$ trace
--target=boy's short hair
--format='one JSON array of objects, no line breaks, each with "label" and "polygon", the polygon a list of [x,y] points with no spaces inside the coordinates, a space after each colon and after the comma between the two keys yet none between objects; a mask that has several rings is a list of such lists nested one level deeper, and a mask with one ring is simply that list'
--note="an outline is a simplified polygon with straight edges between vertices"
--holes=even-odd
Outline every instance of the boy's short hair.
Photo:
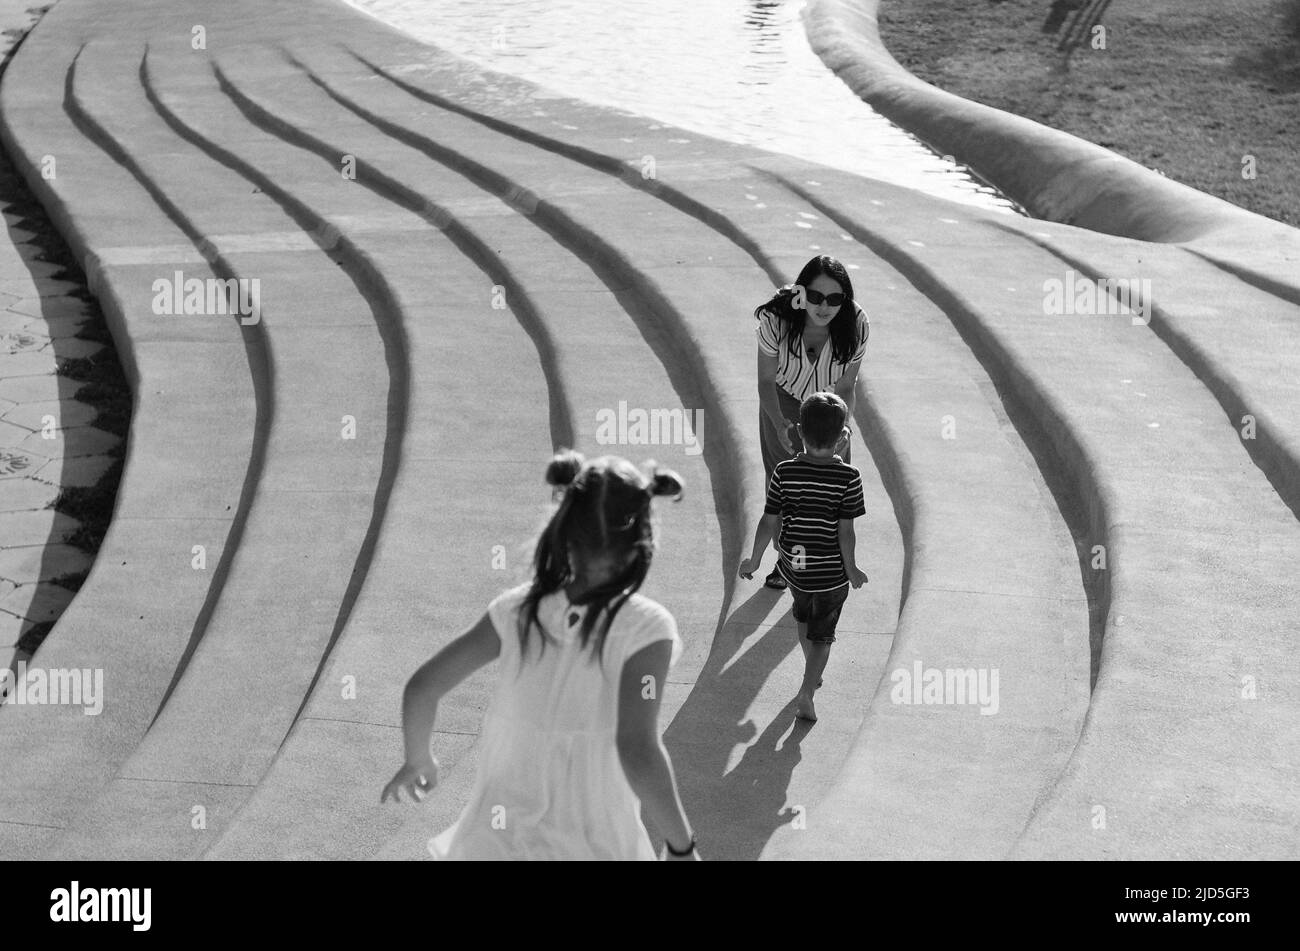
[{"label": "boy's short hair", "polygon": [[812,448],[823,449],[833,448],[840,436],[848,414],[846,402],[836,394],[829,391],[822,391],[813,394],[804,400],[800,407],[799,420],[804,444]]}]

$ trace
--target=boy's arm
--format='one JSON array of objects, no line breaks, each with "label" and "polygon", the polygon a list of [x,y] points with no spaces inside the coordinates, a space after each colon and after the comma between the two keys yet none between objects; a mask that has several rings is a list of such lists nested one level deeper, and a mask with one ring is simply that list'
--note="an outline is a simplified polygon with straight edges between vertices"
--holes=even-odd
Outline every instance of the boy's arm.
[{"label": "boy's arm", "polygon": [[856,535],[853,521],[858,517],[865,515],[864,495],[862,489],[860,473],[854,468],[851,477],[841,500],[838,526],[839,546],[846,574],[853,587],[859,587],[868,581],[867,575],[856,566]]},{"label": "boy's arm", "polygon": [[846,571],[851,573],[856,567],[856,537],[853,519],[840,519],[838,523],[838,538],[840,551]]},{"label": "boy's arm", "polygon": [[839,519],[838,529],[839,546],[846,574],[851,584],[855,588],[868,581],[867,575],[856,566],[856,536],[854,526],[854,519]]},{"label": "boy's arm", "polygon": [[755,533],[751,555],[751,560],[759,561],[774,538],[780,524],[780,518],[778,514],[765,513],[756,525]]}]

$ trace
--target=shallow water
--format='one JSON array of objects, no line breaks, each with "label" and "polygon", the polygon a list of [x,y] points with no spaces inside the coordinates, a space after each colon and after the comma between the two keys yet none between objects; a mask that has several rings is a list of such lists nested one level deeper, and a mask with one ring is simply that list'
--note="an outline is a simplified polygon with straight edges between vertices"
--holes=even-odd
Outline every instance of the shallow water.
[{"label": "shallow water", "polygon": [[486,67],[532,81],[569,96],[633,112],[703,134],[785,153],[956,201],[1013,212],[1013,204],[959,166],[945,160],[876,113],[821,63],[809,44],[800,13],[803,0],[493,0],[348,0],[352,5],[425,42],[446,48]]}]

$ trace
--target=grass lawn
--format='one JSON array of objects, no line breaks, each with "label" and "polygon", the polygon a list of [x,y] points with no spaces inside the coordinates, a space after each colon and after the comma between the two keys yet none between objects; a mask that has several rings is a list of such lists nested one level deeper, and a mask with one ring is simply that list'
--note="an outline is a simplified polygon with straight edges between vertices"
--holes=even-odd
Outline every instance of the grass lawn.
[{"label": "grass lawn", "polygon": [[1181,182],[1267,216],[1300,227],[1300,0],[1113,0],[1099,21],[1105,27],[1104,48],[1091,36],[1069,54],[1057,51],[1058,33],[1044,33],[1054,0],[881,0],[880,35],[891,53],[916,76],[951,92],[1086,138]]}]

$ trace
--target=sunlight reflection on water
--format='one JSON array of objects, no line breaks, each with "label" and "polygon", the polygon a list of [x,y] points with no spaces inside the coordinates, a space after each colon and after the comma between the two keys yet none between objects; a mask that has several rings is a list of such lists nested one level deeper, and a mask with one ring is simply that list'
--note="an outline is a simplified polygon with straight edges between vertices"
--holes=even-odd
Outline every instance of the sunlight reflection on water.
[{"label": "sunlight reflection on water", "polygon": [[822,64],[809,45],[800,14],[801,0],[496,0],[489,8],[480,0],[349,0],[354,6],[423,41],[448,49],[488,68],[526,79],[568,96],[633,112],[703,134],[788,154],[960,202],[1011,212],[1017,209],[1006,199],[877,114]]}]

